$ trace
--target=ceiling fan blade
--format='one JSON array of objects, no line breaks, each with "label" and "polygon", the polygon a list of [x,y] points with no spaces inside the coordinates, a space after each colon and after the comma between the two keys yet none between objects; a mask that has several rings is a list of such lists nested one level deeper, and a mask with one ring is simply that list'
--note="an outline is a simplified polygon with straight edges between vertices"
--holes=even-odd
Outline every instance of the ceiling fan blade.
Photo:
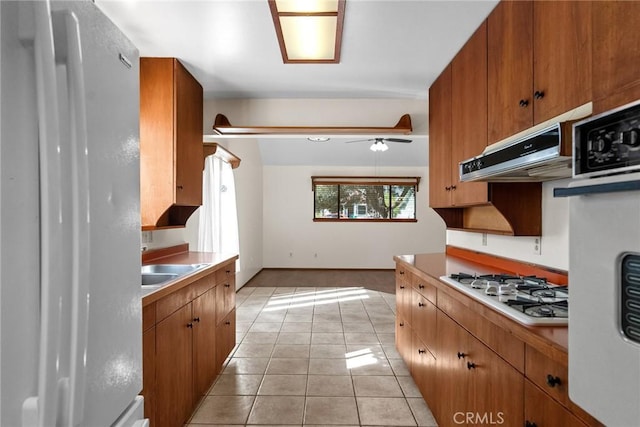
[{"label": "ceiling fan blade", "polygon": [[355,140],[349,141],[345,141],[345,143],[352,143],[359,142],[363,142],[376,141],[373,139],[364,139],[360,140]]},{"label": "ceiling fan blade", "polygon": [[385,138],[384,141],[387,142],[405,143],[409,143],[413,141],[412,140],[396,138]]}]

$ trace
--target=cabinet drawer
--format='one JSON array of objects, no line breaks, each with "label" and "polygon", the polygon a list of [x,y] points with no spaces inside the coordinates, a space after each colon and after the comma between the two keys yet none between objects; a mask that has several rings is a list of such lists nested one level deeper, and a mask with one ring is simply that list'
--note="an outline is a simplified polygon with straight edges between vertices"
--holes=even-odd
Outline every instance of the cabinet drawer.
[{"label": "cabinet drawer", "polygon": [[142,316],[143,331],[147,330],[156,324],[156,303],[154,303],[144,306],[143,305]]},{"label": "cabinet drawer", "polygon": [[518,370],[524,373],[524,358],[525,346],[523,342],[505,330],[491,322],[462,303],[458,301],[444,292],[439,292],[438,297],[438,307],[457,322],[469,331]]},{"label": "cabinet drawer", "polygon": [[528,379],[537,385],[548,394],[565,406],[569,405],[568,388],[568,369],[567,365],[556,362],[531,346],[527,345],[525,359],[525,374]]},{"label": "cabinet drawer", "polygon": [[436,304],[436,296],[437,290],[434,286],[423,279],[416,275],[412,275],[412,284],[413,288],[422,295],[433,304]]},{"label": "cabinet drawer", "polygon": [[408,368],[411,369],[411,359],[412,343],[411,341],[412,333],[411,329],[409,325],[403,317],[397,316],[396,321],[395,332],[396,348],[403,359]]},{"label": "cabinet drawer", "polygon": [[194,290],[195,296],[199,296],[203,294],[216,285],[216,273],[212,273],[194,282],[190,285]]},{"label": "cabinet drawer", "polygon": [[525,421],[526,425],[534,425],[538,427],[553,427],[557,426],[570,427],[584,427],[587,425],[529,381],[525,380]]},{"label": "cabinet drawer", "polygon": [[190,286],[187,286],[164,297],[156,302],[156,323],[161,321],[180,308],[186,305],[196,297],[196,293],[194,287]]},{"label": "cabinet drawer", "polygon": [[225,265],[216,271],[216,284],[230,284],[235,285],[235,262],[232,262]]},{"label": "cabinet drawer", "polygon": [[435,408],[436,399],[438,388],[436,380],[436,374],[437,370],[435,357],[433,355],[417,335],[412,334],[411,355],[411,363],[410,368],[412,376],[419,390],[426,402],[431,408]]},{"label": "cabinet drawer", "polygon": [[419,339],[428,347],[431,352],[434,352],[437,338],[437,330],[436,326],[437,312],[437,307],[414,289],[411,294],[413,295],[411,309],[411,327]]},{"label": "cabinet drawer", "polygon": [[216,363],[218,370],[222,366],[226,359],[233,349],[235,345],[236,333],[236,321],[235,310],[233,310],[220,322],[216,328]]},{"label": "cabinet drawer", "polygon": [[407,277],[408,277],[408,273],[405,268],[401,265],[397,264],[396,267],[395,274],[396,278],[396,282],[400,281],[406,281]]}]

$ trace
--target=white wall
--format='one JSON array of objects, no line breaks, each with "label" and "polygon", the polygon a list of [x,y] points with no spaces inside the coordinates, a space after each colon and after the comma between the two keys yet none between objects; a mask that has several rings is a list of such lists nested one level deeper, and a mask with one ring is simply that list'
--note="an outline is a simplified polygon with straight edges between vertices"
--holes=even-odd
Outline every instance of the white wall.
[{"label": "white wall", "polygon": [[[482,246],[482,234],[449,230],[447,234],[447,244],[514,259],[564,270],[568,270],[568,257],[569,253],[568,236],[568,221],[569,203],[567,198],[553,198],[553,187],[565,187],[570,180],[557,180],[543,183],[542,208],[542,237],[516,237],[487,234],[487,246]],[[536,239],[538,239],[539,250],[536,250]]]},{"label": "white wall", "polygon": [[[240,270],[236,277],[236,287],[240,288],[252,277],[260,271],[263,265],[262,254],[262,163],[259,149],[256,139],[247,139],[219,140],[213,139],[219,144],[235,154],[241,159],[240,167],[234,170],[236,193],[240,247]],[[185,228],[152,231],[153,242],[143,244],[150,249],[171,246],[187,242],[190,246],[190,250],[197,250],[198,244],[199,210],[197,210],[189,219]],[[203,132],[207,134],[211,133],[212,120],[219,108],[214,100],[206,100],[204,106],[204,127]]]},{"label": "white wall", "polygon": [[[356,167],[278,166],[265,166],[263,170],[264,268],[394,268],[393,255],[443,251],[445,239],[445,225],[434,211],[428,208],[428,183],[425,178],[428,174],[428,168],[388,168]],[[417,223],[361,223],[313,222],[313,194],[311,184],[311,175],[350,175],[370,176],[375,174],[382,176],[421,176],[422,180],[417,195]]]}]

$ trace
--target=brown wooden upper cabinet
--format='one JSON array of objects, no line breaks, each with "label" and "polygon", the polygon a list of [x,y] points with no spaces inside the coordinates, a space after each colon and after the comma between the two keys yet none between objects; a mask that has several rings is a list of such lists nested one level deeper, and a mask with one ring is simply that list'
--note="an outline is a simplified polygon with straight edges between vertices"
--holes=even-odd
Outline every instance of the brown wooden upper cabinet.
[{"label": "brown wooden upper cabinet", "polygon": [[202,186],[203,152],[202,140],[203,126],[203,89],[199,83],[176,58],[140,58],[140,145],[141,193],[141,217],[143,229],[184,226],[188,218],[202,203]]},{"label": "brown wooden upper cabinet", "polygon": [[447,207],[452,205],[451,194],[451,188],[456,179],[456,174],[452,169],[451,108],[451,64],[445,68],[429,89],[429,194],[431,207]]},{"label": "brown wooden upper cabinet", "polygon": [[499,141],[586,103],[591,100],[591,2],[571,1],[563,2],[501,1],[488,18],[488,144]]},{"label": "brown wooden upper cabinet", "polygon": [[593,85],[594,115],[636,100],[640,98],[640,35],[638,29],[640,25],[640,2],[634,1],[625,2],[621,1],[598,1],[593,3]]},{"label": "brown wooden upper cabinet", "polygon": [[430,153],[430,207],[443,207],[460,206],[488,202],[487,183],[461,183],[459,179],[458,163],[482,152],[487,144],[487,62],[486,58],[487,40],[487,26],[483,23],[431,87],[429,93]]}]

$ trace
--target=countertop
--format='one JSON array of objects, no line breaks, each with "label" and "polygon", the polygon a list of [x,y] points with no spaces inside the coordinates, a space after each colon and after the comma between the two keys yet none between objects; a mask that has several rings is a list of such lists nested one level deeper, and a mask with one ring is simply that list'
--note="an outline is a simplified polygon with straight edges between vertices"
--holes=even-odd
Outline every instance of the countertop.
[{"label": "countertop", "polygon": [[[454,288],[437,279],[441,276],[462,272],[472,272],[483,274],[505,273],[506,271],[443,253],[403,255],[393,257],[395,261],[402,264],[412,273],[417,274],[437,287],[438,291],[444,292],[462,302],[468,307],[495,323],[526,343],[566,365],[567,361],[568,335],[568,326],[528,326],[517,322],[467,296]],[[518,272],[508,271],[512,273]]]},{"label": "countertop", "polygon": [[224,265],[237,259],[239,255],[230,254],[188,251],[153,259],[154,260],[147,262],[143,262],[143,265],[162,264],[209,264],[209,266],[178,278],[169,282],[164,286],[142,297],[142,303],[143,307],[152,303],[210,274]]}]

